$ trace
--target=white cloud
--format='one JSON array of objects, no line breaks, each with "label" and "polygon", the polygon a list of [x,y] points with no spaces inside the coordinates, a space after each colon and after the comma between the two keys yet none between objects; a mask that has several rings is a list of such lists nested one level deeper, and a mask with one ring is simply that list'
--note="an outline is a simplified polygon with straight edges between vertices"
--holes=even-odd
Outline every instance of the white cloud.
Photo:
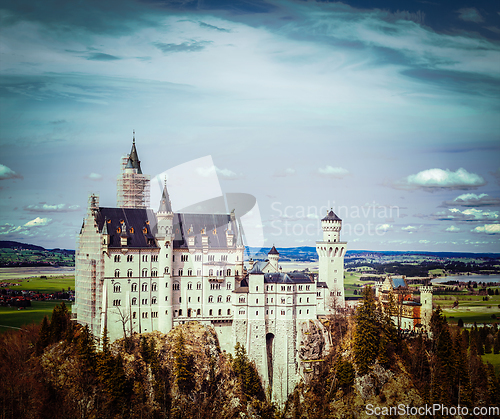
[{"label": "white cloud", "polygon": [[5,225],[0,226],[0,235],[12,233],[17,232],[22,229],[20,228],[22,227],[17,227],[12,224],[8,223],[4,224]]},{"label": "white cloud", "polygon": [[446,201],[440,206],[456,206],[456,205],[468,207],[494,206],[500,205],[500,198],[491,197],[487,194],[484,193],[477,195],[473,193],[466,193],[460,195],[451,201]]},{"label": "white cloud", "polygon": [[415,188],[432,189],[440,188],[459,189],[477,188],[486,184],[485,180],[479,175],[467,172],[463,167],[454,172],[447,169],[445,170],[437,168],[431,169],[425,170],[413,175],[409,175],[403,182],[395,186]]},{"label": "white cloud", "polygon": [[341,179],[348,175],[349,175],[349,171],[341,167],[333,167],[329,165],[328,165],[324,168],[320,168],[318,169],[318,173],[322,176],[339,179]]},{"label": "white cloud", "polygon": [[402,229],[401,230],[405,231],[409,233],[412,233],[418,230],[418,227],[409,225],[405,227],[400,228]]},{"label": "white cloud", "polygon": [[457,11],[458,15],[459,13],[459,17],[461,20],[468,21],[478,23],[483,22],[483,18],[477,9],[473,8],[462,8]]},{"label": "white cloud", "polygon": [[214,166],[204,167],[199,167],[195,170],[199,173],[198,174],[204,177],[210,177],[214,172],[221,178],[225,180],[234,180],[242,178],[242,175],[239,175],[232,171],[228,169],[221,169],[213,165]]},{"label": "white cloud", "polygon": [[2,164],[0,164],[0,180],[14,179],[17,178],[22,179],[22,176],[18,174],[12,170],[8,167]]},{"label": "white cloud", "polygon": [[486,224],[484,225],[475,227],[471,232],[477,233],[496,234],[500,234],[500,224]]},{"label": "white cloud", "polygon": [[103,178],[101,174],[96,173],[92,172],[86,177],[89,179],[95,181],[99,181]]},{"label": "white cloud", "polygon": [[53,219],[36,217],[36,218],[24,224],[24,227],[34,227],[43,226],[49,224],[52,220]]},{"label": "white cloud", "polygon": [[71,212],[79,210],[80,206],[76,205],[72,205],[60,204],[53,205],[42,203],[44,204],[33,205],[29,205],[23,208],[25,211],[32,212]]},{"label": "white cloud", "polygon": [[449,227],[444,231],[452,232],[456,232],[460,231],[460,228],[457,227],[453,225]]},{"label": "white cloud", "polygon": [[385,232],[389,231],[393,229],[393,226],[389,224],[381,224],[376,226],[376,230]]},{"label": "white cloud", "polygon": [[431,215],[430,218],[441,220],[466,221],[491,221],[498,220],[500,216],[500,211],[486,211],[479,209],[473,208],[469,208],[462,211],[457,208],[451,208],[445,211],[441,211]]},{"label": "white cloud", "polygon": [[273,176],[276,177],[284,177],[291,176],[295,175],[296,172],[295,169],[291,168],[287,168],[287,169],[280,171],[275,172]]}]

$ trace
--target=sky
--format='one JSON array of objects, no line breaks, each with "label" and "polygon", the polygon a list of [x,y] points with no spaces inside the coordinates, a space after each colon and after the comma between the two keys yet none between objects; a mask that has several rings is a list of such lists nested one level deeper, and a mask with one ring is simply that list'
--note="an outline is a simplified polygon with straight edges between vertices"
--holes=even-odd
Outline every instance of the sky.
[{"label": "sky", "polygon": [[[500,252],[500,3],[491,1],[378,1],[220,0],[191,1],[89,0],[83,3],[64,0],[0,1],[0,7],[0,240],[13,240],[54,248],[74,249],[91,192],[99,194],[100,206],[116,207],[116,183],[122,156],[130,152],[134,132],[143,172],[154,176],[185,168],[184,196],[202,201],[203,176],[215,181],[222,195],[243,194],[256,198],[251,220],[263,247],[313,246],[322,237],[320,221],[330,208],[344,221],[341,236],[348,249],[412,251]],[[180,198],[172,183],[172,204],[179,209]],[[210,162],[211,166],[194,167],[194,161]],[[158,208],[157,196],[153,193],[152,208]]]}]

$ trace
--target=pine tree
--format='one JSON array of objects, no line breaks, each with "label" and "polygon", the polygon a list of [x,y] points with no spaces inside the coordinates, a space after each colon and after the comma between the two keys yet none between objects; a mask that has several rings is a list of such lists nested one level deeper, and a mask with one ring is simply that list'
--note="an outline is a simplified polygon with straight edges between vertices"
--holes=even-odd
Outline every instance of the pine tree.
[{"label": "pine tree", "polygon": [[353,367],[352,363],[347,360],[345,360],[340,356],[335,365],[337,382],[338,386],[345,390],[349,390],[354,383],[355,375],[355,371]]},{"label": "pine tree", "polygon": [[180,331],[177,337],[175,345],[174,362],[174,368],[175,382],[180,392],[187,394],[193,389],[194,385],[193,378],[192,363],[190,358],[187,354],[185,348],[185,340],[182,331]]},{"label": "pine tree", "polygon": [[493,351],[494,354],[499,354],[500,352],[500,332],[498,332],[494,340]]},{"label": "pine tree", "polygon": [[47,347],[50,343],[50,327],[49,322],[47,316],[44,316],[43,320],[42,321],[38,339],[36,345],[36,352],[39,356],[43,351],[43,349]]},{"label": "pine tree", "polygon": [[359,374],[363,375],[368,372],[370,367],[375,361],[379,352],[379,328],[376,321],[376,310],[374,297],[371,287],[366,287],[363,291],[363,299],[361,305],[357,307],[356,318],[356,327],[354,337],[354,355],[355,361]]}]

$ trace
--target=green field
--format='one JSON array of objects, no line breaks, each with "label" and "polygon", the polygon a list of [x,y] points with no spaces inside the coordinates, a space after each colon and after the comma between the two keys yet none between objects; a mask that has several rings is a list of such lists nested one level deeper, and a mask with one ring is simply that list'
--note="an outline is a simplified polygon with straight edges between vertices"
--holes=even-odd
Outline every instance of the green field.
[{"label": "green field", "polygon": [[8,282],[21,284],[18,286],[12,287],[12,289],[19,290],[27,290],[34,291],[42,293],[51,293],[69,289],[74,290],[75,288],[75,276],[51,276],[53,277],[42,278],[38,277],[26,279],[12,279]]},{"label": "green field", "polygon": [[490,353],[492,354],[486,354],[482,356],[482,359],[484,363],[488,362],[494,366],[495,370],[495,374],[498,375],[500,374],[500,354],[494,354]]},{"label": "green field", "polygon": [[[0,333],[11,329],[12,328],[20,328],[25,325],[33,323],[40,323],[46,314],[50,319],[53,307],[62,302],[54,299],[50,301],[32,301],[32,306],[22,310],[19,310],[14,307],[0,307]],[[71,307],[70,303],[66,302],[65,303],[71,312]]]}]

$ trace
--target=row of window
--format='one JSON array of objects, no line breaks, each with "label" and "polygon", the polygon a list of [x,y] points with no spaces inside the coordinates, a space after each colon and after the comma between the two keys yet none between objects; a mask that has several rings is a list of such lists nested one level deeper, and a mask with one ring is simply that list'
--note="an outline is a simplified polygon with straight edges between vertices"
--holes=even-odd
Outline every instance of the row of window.
[{"label": "row of window", "polygon": [[[121,260],[121,255],[114,255],[114,262],[120,262]],[[127,262],[133,262],[134,258],[134,255],[127,255]],[[158,260],[158,255],[151,255],[151,261],[153,262],[157,262]],[[142,255],[142,261],[144,262],[148,262],[148,255]]]},{"label": "row of window", "polygon": [[[114,273],[114,277],[117,278],[121,277],[120,276],[120,270],[118,269],[116,269]],[[158,277],[158,271],[156,270],[152,270],[151,273],[151,277]],[[128,269],[127,272],[127,277],[133,277],[133,271],[132,269]],[[148,271],[147,269],[143,269],[142,272],[142,277],[148,277]]]},{"label": "row of window", "polygon": [[[189,254],[182,254],[181,257],[181,262],[185,262],[189,261]],[[227,262],[229,256],[225,255],[221,255],[220,260],[220,261]],[[201,262],[202,260],[202,255],[195,255],[195,262]],[[215,260],[215,255],[208,255],[208,262],[214,262]],[[175,255],[173,255],[173,259],[171,260],[175,261]],[[239,256],[237,256],[237,261],[239,261]]]},{"label": "row of window", "polygon": [[[266,311],[266,315],[270,315],[269,314],[273,315],[273,310],[271,309],[272,310],[267,309]],[[239,313],[241,315],[245,315],[245,310],[240,310]],[[285,310],[281,310],[281,315],[285,315]],[[259,311],[256,311],[256,316],[260,315],[259,314]],[[299,310],[299,314],[302,314],[302,310]],[[306,310],[307,314],[309,314],[309,309]],[[269,312],[270,310],[270,314]]]},{"label": "row of window", "polygon": [[[286,290],[288,292],[293,291],[293,286],[287,286],[281,285],[281,291],[285,291]],[[269,291],[273,291],[274,289],[274,285],[266,285],[266,290]],[[304,287],[303,285],[298,285],[298,289],[299,291],[303,291]],[[310,291],[310,285],[305,285],[305,289],[306,291]],[[258,291],[258,286],[256,286],[256,291]]]}]

